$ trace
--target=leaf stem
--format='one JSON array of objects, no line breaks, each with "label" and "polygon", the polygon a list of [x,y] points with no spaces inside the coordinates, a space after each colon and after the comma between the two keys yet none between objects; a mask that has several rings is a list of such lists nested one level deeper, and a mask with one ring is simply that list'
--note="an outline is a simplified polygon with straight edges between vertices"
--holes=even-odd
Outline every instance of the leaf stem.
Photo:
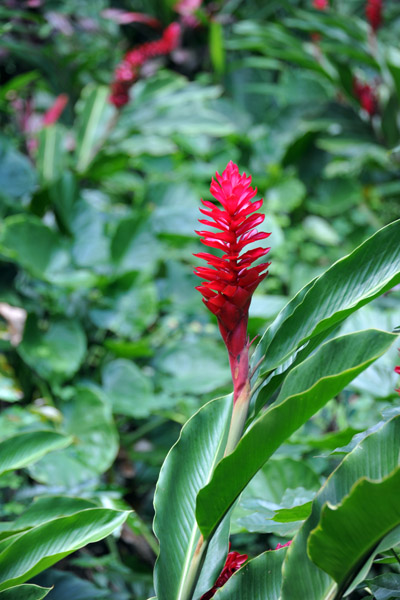
[{"label": "leaf stem", "polygon": [[391,554],[392,553],[399,564],[400,566],[400,558],[396,551],[392,548],[391,550]]}]

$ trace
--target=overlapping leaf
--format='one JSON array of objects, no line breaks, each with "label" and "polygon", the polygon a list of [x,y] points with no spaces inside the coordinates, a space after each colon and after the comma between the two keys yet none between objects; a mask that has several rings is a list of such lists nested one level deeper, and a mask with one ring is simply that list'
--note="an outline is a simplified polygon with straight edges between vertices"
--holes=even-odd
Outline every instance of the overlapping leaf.
[{"label": "overlapping leaf", "polygon": [[129,513],[100,508],[84,510],[70,516],[58,518],[33,528],[22,535],[13,543],[0,553],[0,591],[24,582],[66,556],[89,543],[97,541],[108,535],[116,528],[123,524]]},{"label": "overlapping leaf", "polygon": [[[377,431],[368,436],[348,454],[339,466],[331,475],[314,500],[311,514],[294,539],[286,557],[283,568],[282,600],[293,600],[300,597],[309,600],[329,600],[335,598],[338,591],[338,587],[334,580],[309,559],[307,552],[307,544],[310,533],[319,523],[323,506],[327,503],[334,506],[339,505],[361,478],[367,478],[374,481],[380,481],[399,467],[399,453],[398,442],[400,435],[400,417],[397,416],[385,424]],[[356,570],[353,564],[352,578],[356,576]],[[356,568],[361,569],[362,564],[358,564]],[[391,544],[397,543],[392,539]]]},{"label": "overlapping leaf", "polygon": [[387,350],[396,338],[395,334],[374,330],[367,330],[336,338],[325,343],[317,352],[292,371],[288,376],[275,403],[256,420],[242,438],[234,452],[219,463],[209,484],[200,491],[197,500],[196,517],[203,535],[207,538],[213,531],[223,516],[257,471],[280,445],[328,401],[337,394],[356,376]]},{"label": "overlapping leaf", "polygon": [[354,311],[394,286],[400,281],[400,219],[383,228],[367,240],[350,254],[337,262],[322,275],[306,286],[283,310],[265,334],[258,345],[254,360],[255,364],[265,355],[260,368],[260,373],[266,373],[274,369],[289,357],[294,351],[313,337],[328,330],[334,325],[340,322]]},{"label": "overlapping leaf", "polygon": [[161,470],[154,499],[155,511],[154,530],[160,542],[160,554],[155,567],[155,586],[158,600],[179,600],[183,597],[190,563],[200,535],[195,516],[195,501],[198,491],[207,483],[218,460],[222,457],[226,442],[232,407],[232,399],[230,395],[208,403],[191,418],[183,428],[179,439],[168,455]]}]

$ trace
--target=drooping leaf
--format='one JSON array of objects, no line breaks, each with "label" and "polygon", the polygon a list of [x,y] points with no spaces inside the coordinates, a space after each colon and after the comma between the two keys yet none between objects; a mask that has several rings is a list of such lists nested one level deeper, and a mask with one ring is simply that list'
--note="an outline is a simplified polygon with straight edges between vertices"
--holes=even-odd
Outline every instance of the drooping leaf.
[{"label": "drooping leaf", "polygon": [[[400,417],[398,416],[384,424],[380,429],[364,439],[347,455],[334,472],[330,476],[314,500],[311,514],[295,537],[286,556],[283,572],[284,576],[282,587],[282,600],[291,600],[295,597],[305,597],[309,600],[327,600],[333,598],[338,590],[337,585],[333,579],[309,559],[307,552],[307,544],[310,533],[319,523],[322,509],[325,504],[339,505],[361,478],[367,478],[373,480],[380,480],[394,471],[399,465],[398,441],[400,434]],[[396,540],[390,540],[390,544],[396,544]],[[399,536],[400,528],[397,528],[397,539]],[[382,550],[386,548],[383,543]],[[357,566],[361,570],[361,564]]]},{"label": "drooping leaf", "polygon": [[58,517],[70,515],[89,508],[95,508],[96,504],[90,500],[69,496],[42,496],[35,501],[14,521],[6,522],[2,524],[0,537],[4,537],[13,533],[29,529]]},{"label": "drooping leaf", "polygon": [[0,443],[0,474],[16,469],[20,469],[28,466],[41,458],[46,454],[66,447],[72,443],[72,437],[51,431],[35,431],[20,434],[9,438]]},{"label": "drooping leaf", "polygon": [[0,600],[42,600],[49,592],[51,588],[46,588],[31,584],[22,584],[10,588],[0,592]]},{"label": "drooping leaf", "polygon": [[392,474],[378,481],[370,481],[364,478],[359,481],[352,489],[349,495],[344,498],[340,504],[334,505],[329,502],[322,507],[320,522],[310,535],[308,541],[308,553],[313,562],[331,576],[337,583],[339,589],[344,591],[346,584],[357,569],[370,554],[379,542],[392,530],[400,524],[400,509],[399,500],[400,478],[400,468],[397,468]]},{"label": "drooping leaf", "polygon": [[205,539],[210,535],[229,508],[251,479],[278,447],[328,401],[342,390],[351,380],[388,349],[397,337],[393,334],[376,330],[367,330],[339,337],[327,342],[314,354],[290,372],[275,403],[268,408],[252,425],[242,438],[234,452],[222,460],[218,465],[210,483],[201,490],[197,499],[196,517]]},{"label": "drooping leaf", "polygon": [[155,567],[155,586],[158,600],[179,600],[182,596],[191,560],[200,536],[200,532],[197,526],[194,510],[196,496],[201,487],[207,483],[216,464],[223,454],[227,437],[232,407],[232,399],[230,395],[207,403],[184,426],[178,441],[168,454],[160,473],[154,500],[155,510],[154,530],[160,542],[160,554]]},{"label": "drooping leaf", "polygon": [[12,544],[0,553],[0,591],[26,581],[77,549],[106,537],[115,529],[123,524],[130,512],[99,508],[85,510],[70,516],[61,517],[33,528],[22,535]]}]

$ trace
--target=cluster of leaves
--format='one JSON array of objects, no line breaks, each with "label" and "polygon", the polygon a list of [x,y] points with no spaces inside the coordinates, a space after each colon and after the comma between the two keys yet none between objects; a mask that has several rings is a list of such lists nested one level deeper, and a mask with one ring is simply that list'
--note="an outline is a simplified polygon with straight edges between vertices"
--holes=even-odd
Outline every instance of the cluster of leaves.
[{"label": "cluster of leaves", "polygon": [[[51,570],[37,580],[40,585],[56,585],[47,598],[77,597],[143,600],[153,593],[151,571],[159,547],[150,530],[154,489],[160,467],[182,424],[205,402],[230,391],[229,365],[214,321],[204,310],[195,288],[192,253],[199,250],[194,234],[200,197],[208,197],[209,176],[231,159],[250,171],[263,196],[273,251],[271,273],[253,299],[249,326],[251,335],[262,334],[290,296],[376,230],[397,217],[400,190],[398,153],[400,77],[396,32],[400,17],[396,1],[387,2],[386,24],[372,45],[361,1],[339,2],[327,12],[313,10],[307,2],[251,2],[202,7],[197,13],[198,26],[184,31],[180,50],[158,63],[133,86],[131,102],[118,112],[108,101],[113,69],[128,47],[160,35],[144,24],[120,26],[106,15],[111,3],[67,0],[36,8],[7,1],[0,9],[4,84],[0,92],[1,123],[0,152],[1,271],[0,454],[1,479],[0,596],[42,598],[46,592],[23,582],[73,551],[119,528],[117,535],[80,553],[67,563],[67,573]],[[277,318],[257,348],[254,364],[267,352],[254,401],[255,419],[248,442],[273,430],[269,447],[245,452],[240,490],[225,486],[224,462],[198,506],[198,522],[207,536],[250,479],[231,520],[236,544],[252,556],[299,530],[336,528],[324,506],[327,496],[316,492],[337,463],[336,449],[381,420],[393,417],[395,351],[388,352],[348,387],[355,375],[386,351],[393,336],[374,331],[346,337],[349,332],[372,326],[389,331],[395,326],[396,291],[341,324],[352,308],[391,288],[399,237],[392,235],[377,248],[371,240],[365,268],[375,275],[366,287],[355,277],[350,289],[337,289],[338,299],[331,312],[307,317],[300,306],[315,306],[320,301],[317,283],[307,293],[315,297],[302,305],[303,291]],[[304,393],[301,401],[314,407],[301,414],[291,408],[299,400],[290,387],[300,361],[335,327],[344,335],[318,350],[336,356],[337,362],[306,363],[316,381],[337,377],[339,386],[319,395],[318,405]],[[322,490],[337,486],[338,519],[346,519],[363,487],[348,494],[360,471],[342,474],[339,467]],[[376,82],[379,92],[379,112],[371,120],[354,97],[353,76]],[[350,563],[344,554],[339,565],[327,552],[318,529],[309,543],[310,556],[328,556],[322,567],[337,581],[337,573]],[[263,568],[279,575],[286,550],[261,556],[248,565],[247,587]],[[396,452],[394,419],[378,432],[368,453],[387,457]],[[43,128],[41,118],[59,93],[68,94],[69,102],[58,123]],[[382,480],[377,495],[399,481],[386,477],[396,465],[388,460],[361,472]],[[170,1],[147,3],[145,9],[166,25],[177,17]],[[215,436],[229,417],[226,400],[206,405],[204,411],[215,411]],[[212,586],[224,557],[215,545],[203,591]],[[286,429],[274,428],[274,411],[258,412],[280,389],[276,409]],[[297,570],[296,553],[303,553],[308,534],[295,543],[289,569]],[[119,3],[119,8],[141,11],[143,2]],[[321,278],[326,304],[333,303],[328,283]],[[159,562],[159,572],[174,572],[172,563]],[[209,471],[205,470],[193,495],[208,482]],[[308,350],[295,357],[292,353],[309,339]],[[397,538],[378,550],[380,556],[398,543]],[[202,466],[198,450],[192,457],[194,470]],[[34,549],[21,564],[19,557],[25,547]],[[381,567],[380,577],[391,577],[390,567]],[[312,380],[306,380],[302,392],[312,388]],[[227,585],[217,596],[233,593]],[[279,446],[279,454],[261,466]],[[226,498],[213,502],[226,489]],[[351,279],[351,260],[345,274]]]}]

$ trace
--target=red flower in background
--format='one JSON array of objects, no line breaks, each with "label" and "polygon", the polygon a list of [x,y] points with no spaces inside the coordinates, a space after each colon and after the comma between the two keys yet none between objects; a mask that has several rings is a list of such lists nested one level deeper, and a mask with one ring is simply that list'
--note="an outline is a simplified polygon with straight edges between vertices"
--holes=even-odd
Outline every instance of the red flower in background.
[{"label": "red flower in background", "polygon": [[252,295],[259,284],[267,275],[269,263],[264,263],[251,267],[253,262],[268,253],[269,249],[258,247],[242,252],[248,244],[267,238],[271,234],[257,231],[256,227],[264,221],[265,216],[256,212],[262,205],[263,200],[251,201],[258,191],[250,186],[251,178],[240,174],[237,165],[230,161],[221,175],[216,172],[216,182],[213,178],[209,191],[222,206],[222,210],[212,202],[201,200],[205,208],[199,210],[208,218],[199,221],[218,230],[214,232],[205,230],[195,232],[202,237],[202,244],[223,251],[221,256],[203,252],[194,255],[199,258],[204,259],[211,267],[197,267],[193,273],[205,280],[196,288],[203,296],[203,301],[212,313],[217,316],[220,331],[228,351],[235,391],[235,402],[248,378],[248,351],[247,332],[248,312]]},{"label": "red flower in background", "polygon": [[365,10],[367,19],[369,22],[375,33],[382,23],[382,14],[383,4],[382,0],[367,0],[366,6]]},{"label": "red flower in background", "polygon": [[329,1],[327,0],[313,0],[313,7],[318,10],[324,10],[328,8],[329,6]]},{"label": "red flower in background", "polygon": [[115,70],[113,83],[111,85],[111,91],[110,102],[118,108],[120,108],[129,102],[129,89],[138,78],[140,68],[149,60],[157,56],[167,55],[177,47],[179,40],[181,28],[178,23],[172,22],[164,31],[161,39],[142,44],[131,50],[126,53],[122,62],[118,64]]},{"label": "red flower in background", "polygon": [[363,83],[356,78],[358,77],[354,77],[353,82],[353,88],[355,97],[359,100],[361,106],[371,117],[375,115],[378,111],[378,100],[375,88],[369,84]]},{"label": "red flower in background", "polygon": [[217,589],[222,587],[228,580],[248,559],[248,555],[244,554],[244,556],[237,552],[229,552],[224,566],[215,584],[212,589],[207,592],[202,596],[200,600],[209,600],[213,597],[217,590]]},{"label": "red flower in background", "polygon": [[67,104],[69,99],[68,95],[64,94],[60,94],[55,101],[48,111],[44,114],[43,119],[43,127],[49,126],[57,122],[65,108]]},{"label": "red flower in background", "polygon": [[278,543],[275,549],[276,550],[286,547],[290,546],[292,544],[292,540],[291,540],[286,543],[282,545],[283,544]]},{"label": "red flower in background", "polygon": [[[396,374],[398,374],[400,377],[400,365],[398,366],[396,366],[394,370]],[[398,388],[396,388],[395,391],[400,394],[400,387]],[[399,351],[400,353],[400,348]]]}]

